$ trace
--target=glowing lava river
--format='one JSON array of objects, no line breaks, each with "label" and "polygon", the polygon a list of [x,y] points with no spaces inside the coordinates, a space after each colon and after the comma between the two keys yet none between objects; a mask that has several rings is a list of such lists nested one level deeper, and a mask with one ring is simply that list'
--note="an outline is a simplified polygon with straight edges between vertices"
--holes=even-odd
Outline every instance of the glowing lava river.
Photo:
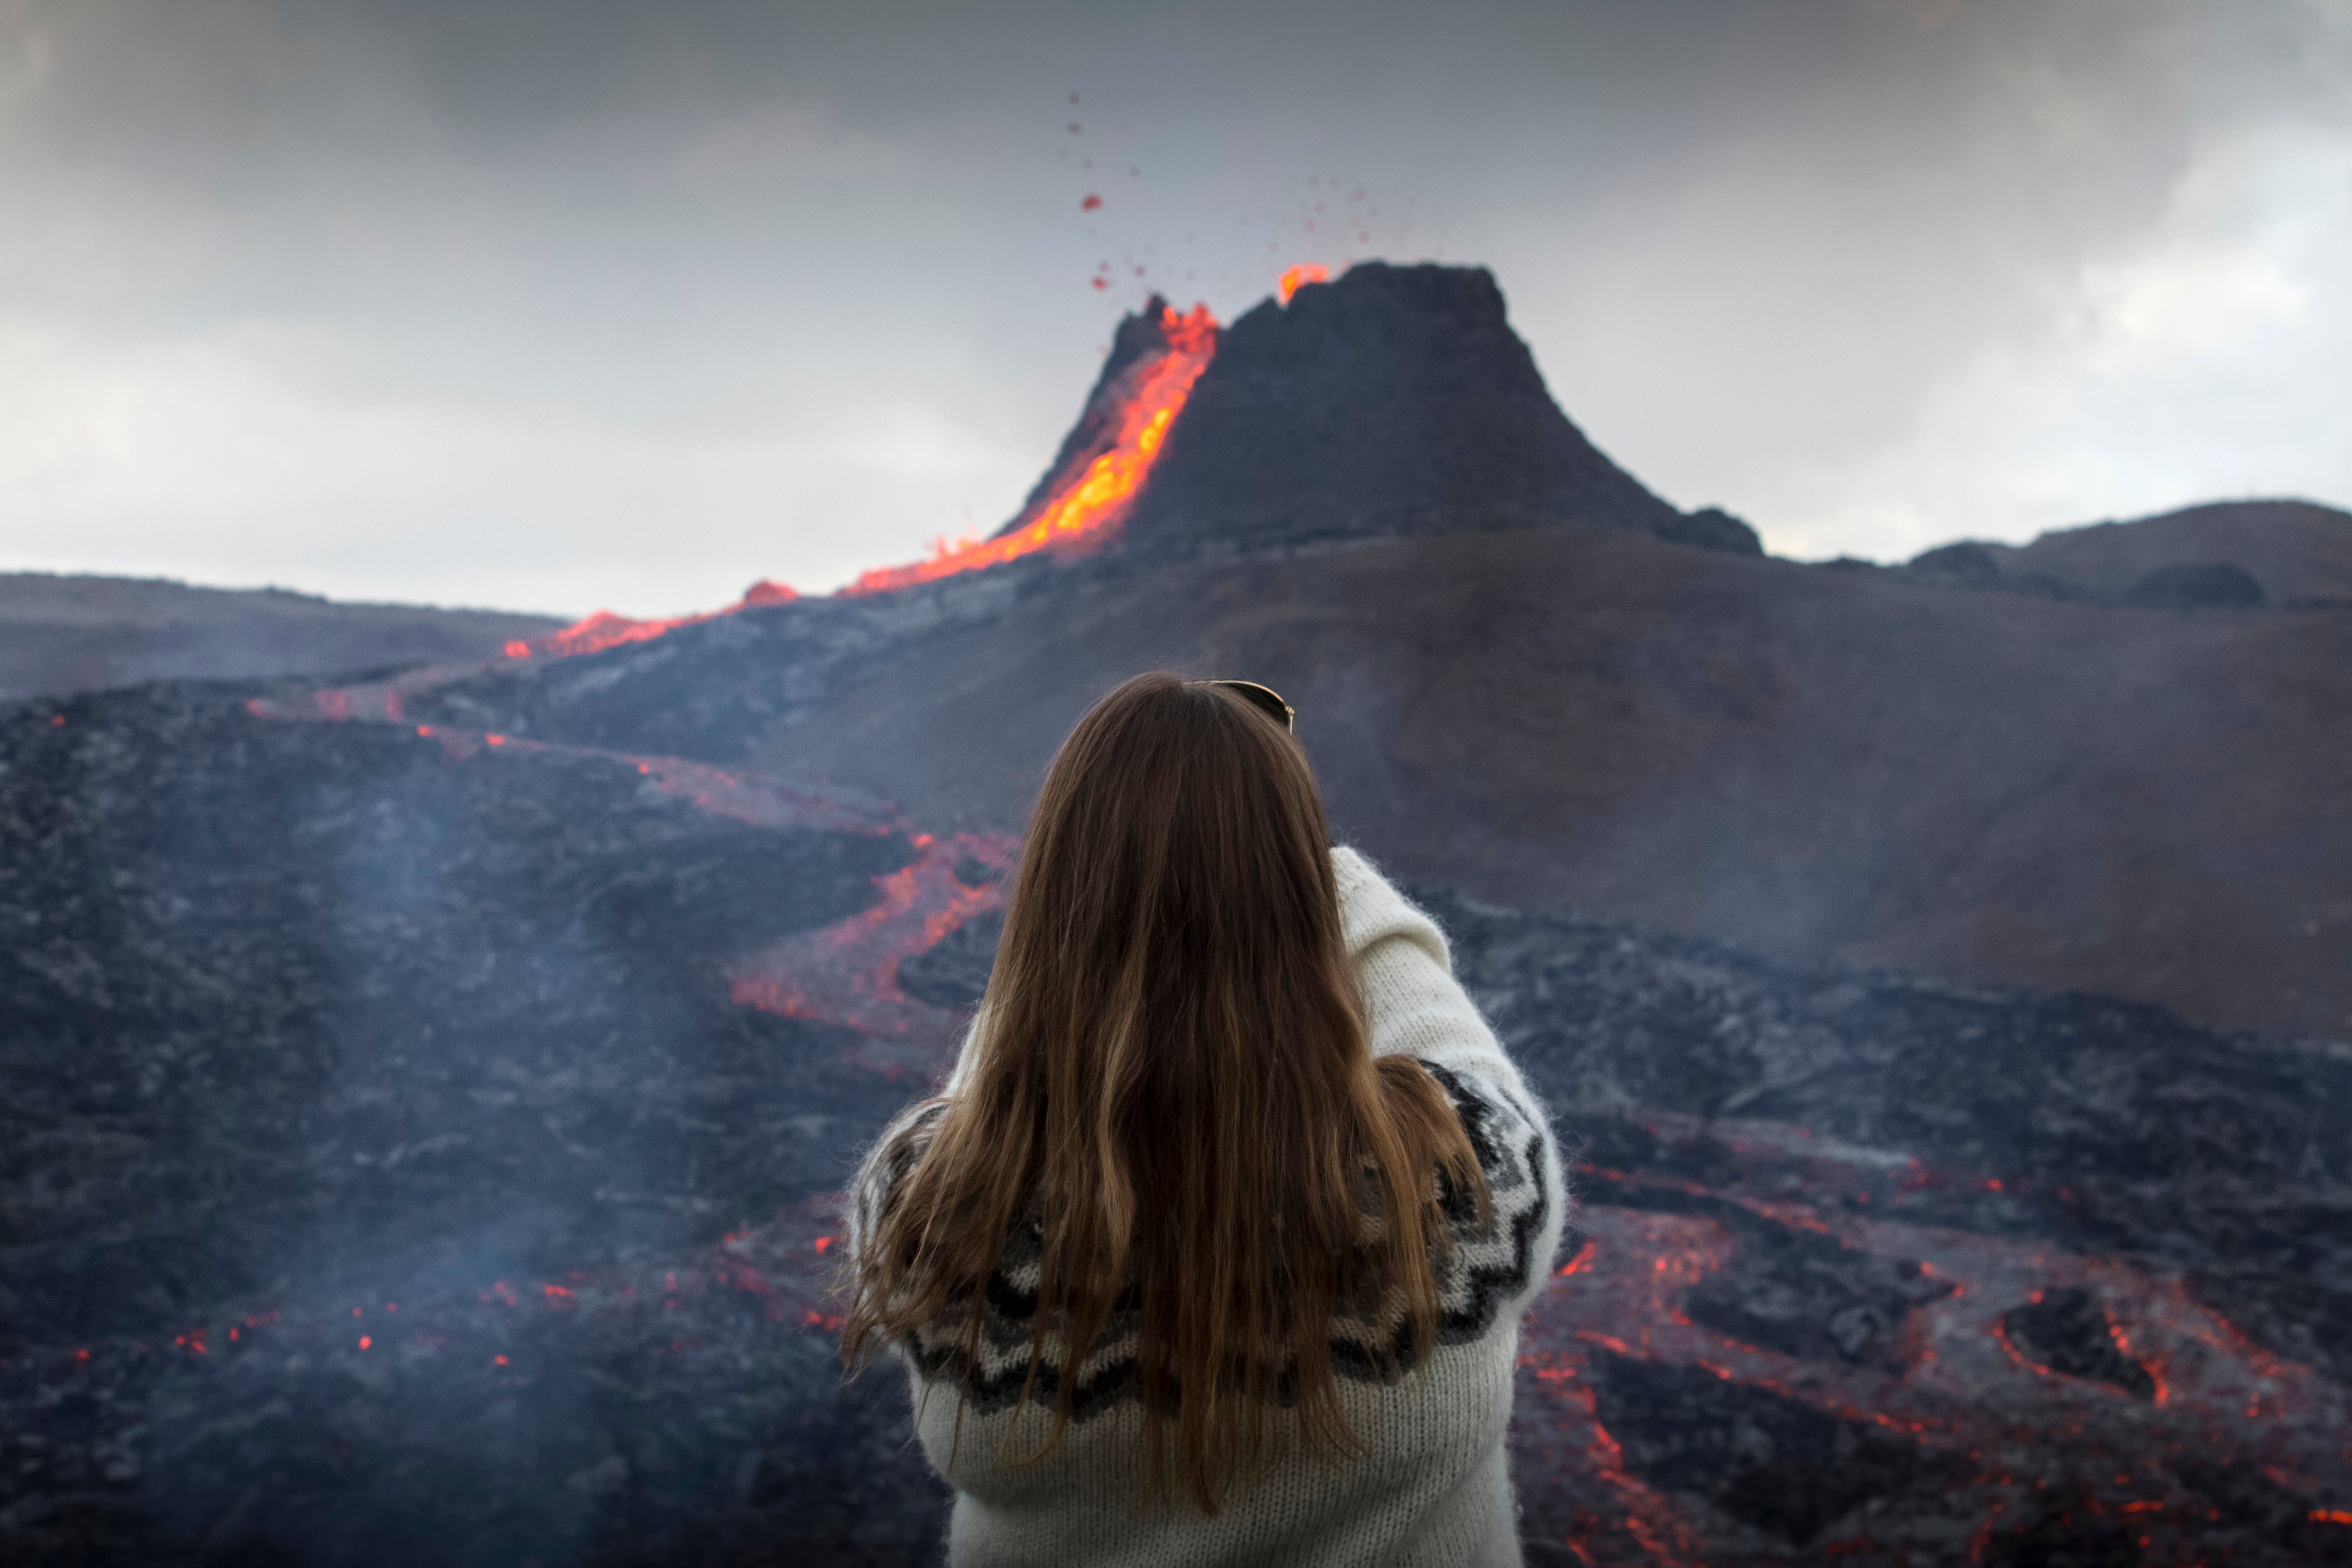
[{"label": "glowing lava river", "polygon": [[[1665,1019],[1695,959],[1687,946],[1622,973],[1634,934],[1446,907],[1467,976],[1584,1149],[1578,1233],[1527,1331],[1514,1445],[1529,1531],[1580,1563],[2323,1562],[2352,1542],[2352,1403],[2337,1377],[2261,1346],[2213,1303],[2224,1294],[2136,1247],[2137,1259],[2083,1248],[2084,1195],[2036,1163],[2013,1126],[1991,1130],[2011,1147],[1997,1167],[1937,1157],[1787,1121],[1706,1116],[1595,1094],[1591,1074],[1623,1071],[1559,1037],[1560,1016],[1632,1005]],[[900,973],[986,923],[1017,846],[998,836],[930,836],[894,818],[709,764],[408,725],[417,743],[460,765],[564,756],[632,770],[650,791],[746,825],[890,838],[913,857],[874,878],[872,901],[836,921],[746,950],[723,980],[735,1005],[845,1028],[839,1058],[913,1094],[941,1071],[986,962],[984,942],[962,960],[963,980],[906,988]],[[663,1258],[660,1291],[646,1270],[488,1285],[471,1301],[404,1304],[399,1330],[440,1352],[512,1356],[518,1321],[598,1311],[618,1324],[733,1292],[776,1332],[821,1333],[834,1321],[821,1289],[834,1213],[822,1199],[704,1250]],[[1865,1027],[1856,1038],[1810,1050],[1832,1119],[1887,1091],[1859,1058],[1883,1044]],[[1805,984],[1754,977],[1748,995],[1716,994],[1707,1035],[1717,1038],[1748,1010],[1800,1010]],[[2034,1051],[2032,1007],[1979,1000],[1952,1025],[1979,1037],[2006,1028]],[[395,719],[377,692],[335,692],[272,717]],[[1876,1003],[1890,1009],[1953,1008],[1951,997],[1885,982]],[[1613,978],[1578,950],[1604,937],[1617,953]],[[217,1354],[223,1335],[214,1324],[194,1352]],[[304,1331],[351,1333],[357,1324],[332,1319]],[[1530,1011],[1530,989],[1548,989],[1555,1006]],[[293,1333],[282,1319],[249,1333]]]}]

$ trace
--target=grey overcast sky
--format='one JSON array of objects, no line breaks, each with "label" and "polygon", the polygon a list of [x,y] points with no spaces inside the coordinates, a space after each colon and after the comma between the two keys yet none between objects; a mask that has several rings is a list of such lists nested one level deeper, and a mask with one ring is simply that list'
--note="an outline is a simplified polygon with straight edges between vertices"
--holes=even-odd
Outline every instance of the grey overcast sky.
[{"label": "grey overcast sky", "polygon": [[2352,500],[2352,0],[1619,0],[1504,5],[606,4],[587,0],[0,0],[0,566],[284,584],[341,596],[656,615],[720,605],[761,575],[814,591],[1010,515],[1074,414],[1117,317],[1155,286],[1230,321],[1293,262],[1430,258],[1492,267],[1557,398],[1603,449],[1674,502],[1738,510],[1782,554],[1897,559],[1955,536],[2000,537],[2249,492]]}]

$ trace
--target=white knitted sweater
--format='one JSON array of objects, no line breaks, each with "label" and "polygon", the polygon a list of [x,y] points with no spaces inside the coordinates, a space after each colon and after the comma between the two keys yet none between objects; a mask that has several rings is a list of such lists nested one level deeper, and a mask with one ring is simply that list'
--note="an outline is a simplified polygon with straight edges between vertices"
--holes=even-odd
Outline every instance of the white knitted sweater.
[{"label": "white knitted sweater", "polygon": [[[1074,1372],[1053,1335],[1029,1405],[1011,1414],[1026,1371],[1037,1276],[1037,1233],[1014,1236],[991,1288],[975,1391],[958,1415],[961,1335],[944,1323],[897,1347],[908,1368],[918,1435],[932,1465],[956,1488],[948,1555],[957,1568],[1212,1565],[1517,1565],[1521,1561],[1505,1447],[1522,1314],[1549,1278],[1568,1206],[1555,1142],[1543,1111],[1456,980],[1442,932],[1352,849],[1332,853],[1346,943],[1360,970],[1374,1055],[1405,1052],[1423,1059],[1455,1105],[1492,1191],[1492,1223],[1482,1231],[1468,1203],[1455,1206],[1457,1247],[1440,1276],[1441,1331],[1432,1358],[1394,1383],[1380,1383],[1359,1347],[1376,1337],[1395,1342],[1396,1321],[1334,1324],[1341,1407],[1366,1450],[1351,1460],[1302,1452],[1293,1426],[1279,1427],[1274,1464],[1232,1489],[1214,1517],[1179,1502],[1131,1518],[1139,1405],[1131,1390],[1133,1314],[1118,1315]],[[922,1118],[911,1112],[887,1131],[858,1177],[848,1241],[856,1248],[890,1188],[920,1156]],[[1042,1461],[1014,1465],[1049,1429],[1061,1379],[1076,1376],[1073,1423]],[[962,1079],[961,1059],[945,1089],[951,1097]]]}]

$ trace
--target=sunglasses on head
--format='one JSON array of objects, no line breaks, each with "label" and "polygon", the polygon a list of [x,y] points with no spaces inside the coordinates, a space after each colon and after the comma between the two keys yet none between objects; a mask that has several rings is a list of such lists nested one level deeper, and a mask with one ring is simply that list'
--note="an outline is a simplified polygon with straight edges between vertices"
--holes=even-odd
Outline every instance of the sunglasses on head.
[{"label": "sunglasses on head", "polygon": [[1216,679],[1203,682],[1208,685],[1232,689],[1263,711],[1282,723],[1286,731],[1295,731],[1294,711],[1276,691],[1266,686],[1251,681],[1233,679]]}]

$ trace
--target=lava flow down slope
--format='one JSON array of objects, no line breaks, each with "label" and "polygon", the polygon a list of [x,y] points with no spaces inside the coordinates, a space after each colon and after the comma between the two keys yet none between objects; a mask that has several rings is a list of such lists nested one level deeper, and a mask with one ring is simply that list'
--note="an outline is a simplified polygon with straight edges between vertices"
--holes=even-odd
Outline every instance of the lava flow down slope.
[{"label": "lava flow down slope", "polygon": [[896,1373],[842,1383],[832,1336],[838,1187],[882,1120],[937,1079],[984,983],[1030,791],[1066,726],[1108,683],[1150,663],[1266,679],[1292,700],[1341,833],[1408,878],[1453,937],[1457,965],[1576,1149],[1577,1224],[1528,1327],[1512,1444],[1528,1561],[1540,1564],[2294,1564],[2352,1552],[2352,857],[2333,721],[2352,690],[2352,612],[2323,589],[2352,517],[2231,510],[2227,538],[2262,537],[2256,597],[2149,596],[2147,574],[2226,561],[2197,516],[2053,552],[1895,570],[1772,561],[1736,518],[1674,508],[1614,465],[1559,410],[1483,271],[1365,266],[1218,325],[1156,300],[1125,324],[1067,441],[1006,528],[820,598],[762,583],[725,611],[662,622],[597,616],[490,660],[300,680],[166,683],[0,708],[0,1042],[9,1078],[0,1180],[0,1563],[913,1563],[942,1561],[943,1493],[911,1447]]}]

